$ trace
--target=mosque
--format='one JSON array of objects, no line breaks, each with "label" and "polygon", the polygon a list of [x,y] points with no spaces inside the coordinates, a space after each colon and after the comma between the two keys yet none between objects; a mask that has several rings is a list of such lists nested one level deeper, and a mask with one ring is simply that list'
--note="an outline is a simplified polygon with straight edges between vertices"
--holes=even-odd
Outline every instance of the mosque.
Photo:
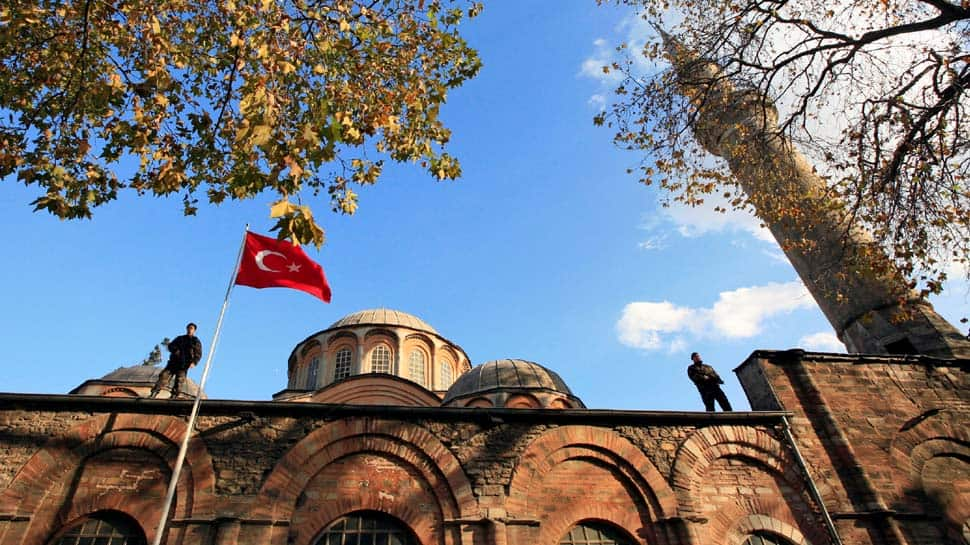
[{"label": "mosque", "polygon": [[[732,86],[716,65],[668,42],[679,83],[696,108],[695,137],[706,150],[723,157],[850,353],[756,350],[734,370],[753,410],[744,412],[621,411],[587,407],[555,372],[536,362],[508,359],[476,364],[458,344],[415,315],[384,309],[355,312],[297,343],[288,358],[288,382],[268,401],[204,401],[177,480],[172,508],[162,521],[168,480],[173,475],[192,402],[184,399],[145,399],[159,370],[149,366],[126,367],[80,385],[68,395],[0,394],[0,545],[233,545],[969,545],[970,534],[970,342],[917,296],[866,234],[848,228],[838,202],[825,201],[824,183],[774,125],[773,107]],[[798,208],[798,217],[776,213],[778,207]]]},{"label": "mosque", "polygon": [[[966,544],[970,535],[970,384],[967,359],[908,355],[823,354],[800,351],[756,351],[735,370],[753,407],[749,413],[590,410],[555,372],[535,362],[507,358],[474,365],[461,346],[418,317],[386,308],[353,313],[297,343],[289,356],[287,382],[271,401],[204,400],[161,540],[165,544],[256,545],[681,545]],[[139,545],[155,541],[165,491],[186,426],[191,400],[146,398],[160,368],[137,364],[82,383],[68,395],[0,394],[0,545]],[[182,394],[195,395],[197,385],[187,382]]]}]

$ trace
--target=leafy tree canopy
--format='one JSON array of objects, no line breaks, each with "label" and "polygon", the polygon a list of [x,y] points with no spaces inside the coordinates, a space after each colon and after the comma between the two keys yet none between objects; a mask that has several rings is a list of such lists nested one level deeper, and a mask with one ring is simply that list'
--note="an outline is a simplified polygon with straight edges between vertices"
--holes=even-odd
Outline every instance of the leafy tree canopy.
[{"label": "leafy tree canopy", "polygon": [[420,163],[435,179],[453,179],[460,175],[459,162],[443,150],[451,134],[438,117],[448,92],[479,72],[480,60],[458,33],[459,22],[480,12],[481,4],[444,0],[11,0],[0,5],[0,177],[13,177],[44,192],[31,204],[64,219],[90,217],[94,208],[116,198],[123,189],[156,196],[181,195],[185,214],[195,214],[201,198],[216,205],[227,199],[249,199],[266,190],[278,197],[271,209],[280,236],[301,243],[323,244],[325,234],[301,199],[327,192],[334,211],[352,215],[358,205],[354,185],[377,183],[385,160]]},{"label": "leafy tree canopy", "polygon": [[[700,57],[717,62],[734,87],[752,89],[779,110],[779,130],[811,157],[837,201],[845,203],[852,218],[875,235],[900,269],[924,293],[940,291],[950,265],[967,267],[970,254],[970,134],[967,123],[970,87],[970,2],[959,0],[617,0],[636,9],[644,28],[664,29]],[[593,120],[616,129],[614,141],[623,148],[646,153],[638,171],[642,181],[670,190],[675,200],[694,205],[713,193],[722,194],[736,207],[748,206],[751,197],[739,191],[724,162],[712,160],[696,144],[690,132],[702,98],[690,101],[679,95],[657,31],[647,41],[620,45],[621,60],[602,69],[622,76],[613,105]]]}]

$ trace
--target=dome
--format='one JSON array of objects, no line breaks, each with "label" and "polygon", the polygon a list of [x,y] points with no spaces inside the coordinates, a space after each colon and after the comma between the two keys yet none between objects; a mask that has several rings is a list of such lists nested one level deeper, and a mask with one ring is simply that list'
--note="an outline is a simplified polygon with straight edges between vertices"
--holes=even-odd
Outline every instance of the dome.
[{"label": "dome", "polygon": [[[74,394],[112,396],[122,392],[126,395],[141,397],[147,396],[151,388],[157,380],[163,368],[150,365],[139,364],[131,366],[118,368],[99,378],[87,380],[69,393]],[[180,387],[181,394],[188,397],[195,397],[198,391],[198,385],[191,379],[187,377]],[[162,389],[163,398],[168,397],[168,389]]]},{"label": "dome", "polygon": [[274,399],[295,399],[307,392],[316,391],[352,376],[372,373],[390,375],[414,382],[440,397],[453,384],[456,377],[471,368],[469,359],[462,348],[444,337],[433,327],[423,320],[411,314],[391,309],[379,308],[358,311],[338,319],[325,329],[312,334],[296,345],[287,360],[287,388],[274,395]]},{"label": "dome", "polygon": [[411,314],[391,309],[380,308],[364,310],[352,313],[338,320],[327,328],[331,329],[348,326],[363,325],[385,325],[405,327],[440,335],[433,327],[421,319]]},{"label": "dome", "polygon": [[157,379],[161,369],[150,365],[137,365],[128,367],[121,367],[103,376],[100,380],[106,381],[127,382],[150,382],[154,383]]},{"label": "dome", "polygon": [[459,377],[445,395],[443,404],[448,404],[456,400],[501,392],[510,393],[518,392],[525,393],[559,394],[555,397],[565,397],[571,401],[570,405],[575,404],[583,406],[581,401],[573,395],[570,389],[558,374],[536,363],[519,359],[502,359],[487,362],[473,368]]}]

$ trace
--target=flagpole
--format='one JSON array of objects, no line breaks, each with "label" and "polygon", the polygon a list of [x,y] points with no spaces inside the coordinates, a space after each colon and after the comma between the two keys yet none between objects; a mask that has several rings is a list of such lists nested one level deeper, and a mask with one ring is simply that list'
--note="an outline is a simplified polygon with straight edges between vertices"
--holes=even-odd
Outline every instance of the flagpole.
[{"label": "flagpole", "polygon": [[[221,330],[223,319],[229,304],[230,295],[235,283],[240,266],[244,249],[249,225],[246,224],[244,235],[217,322],[195,398],[188,423],[188,428],[182,441],[172,473],[160,519],[153,541],[153,545],[160,545],[177,485],[187,452],[188,445],[194,429],[201,402],[201,398]],[[178,395],[177,391],[172,395]]]}]

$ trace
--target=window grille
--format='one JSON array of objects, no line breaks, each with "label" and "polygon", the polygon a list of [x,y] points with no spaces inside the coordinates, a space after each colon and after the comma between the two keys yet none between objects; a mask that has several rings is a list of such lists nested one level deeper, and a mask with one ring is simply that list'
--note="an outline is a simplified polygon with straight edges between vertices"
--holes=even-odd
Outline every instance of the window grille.
[{"label": "window grille", "polygon": [[383,345],[378,345],[373,351],[371,357],[371,373],[391,373],[391,354],[389,349]]},{"label": "window grille", "polygon": [[352,353],[350,349],[344,348],[337,352],[335,357],[334,380],[336,381],[344,379],[351,375],[351,367]]},{"label": "window grille", "polygon": [[424,354],[420,349],[415,349],[411,351],[409,358],[409,373],[412,380],[424,386],[426,385],[425,358]]}]

